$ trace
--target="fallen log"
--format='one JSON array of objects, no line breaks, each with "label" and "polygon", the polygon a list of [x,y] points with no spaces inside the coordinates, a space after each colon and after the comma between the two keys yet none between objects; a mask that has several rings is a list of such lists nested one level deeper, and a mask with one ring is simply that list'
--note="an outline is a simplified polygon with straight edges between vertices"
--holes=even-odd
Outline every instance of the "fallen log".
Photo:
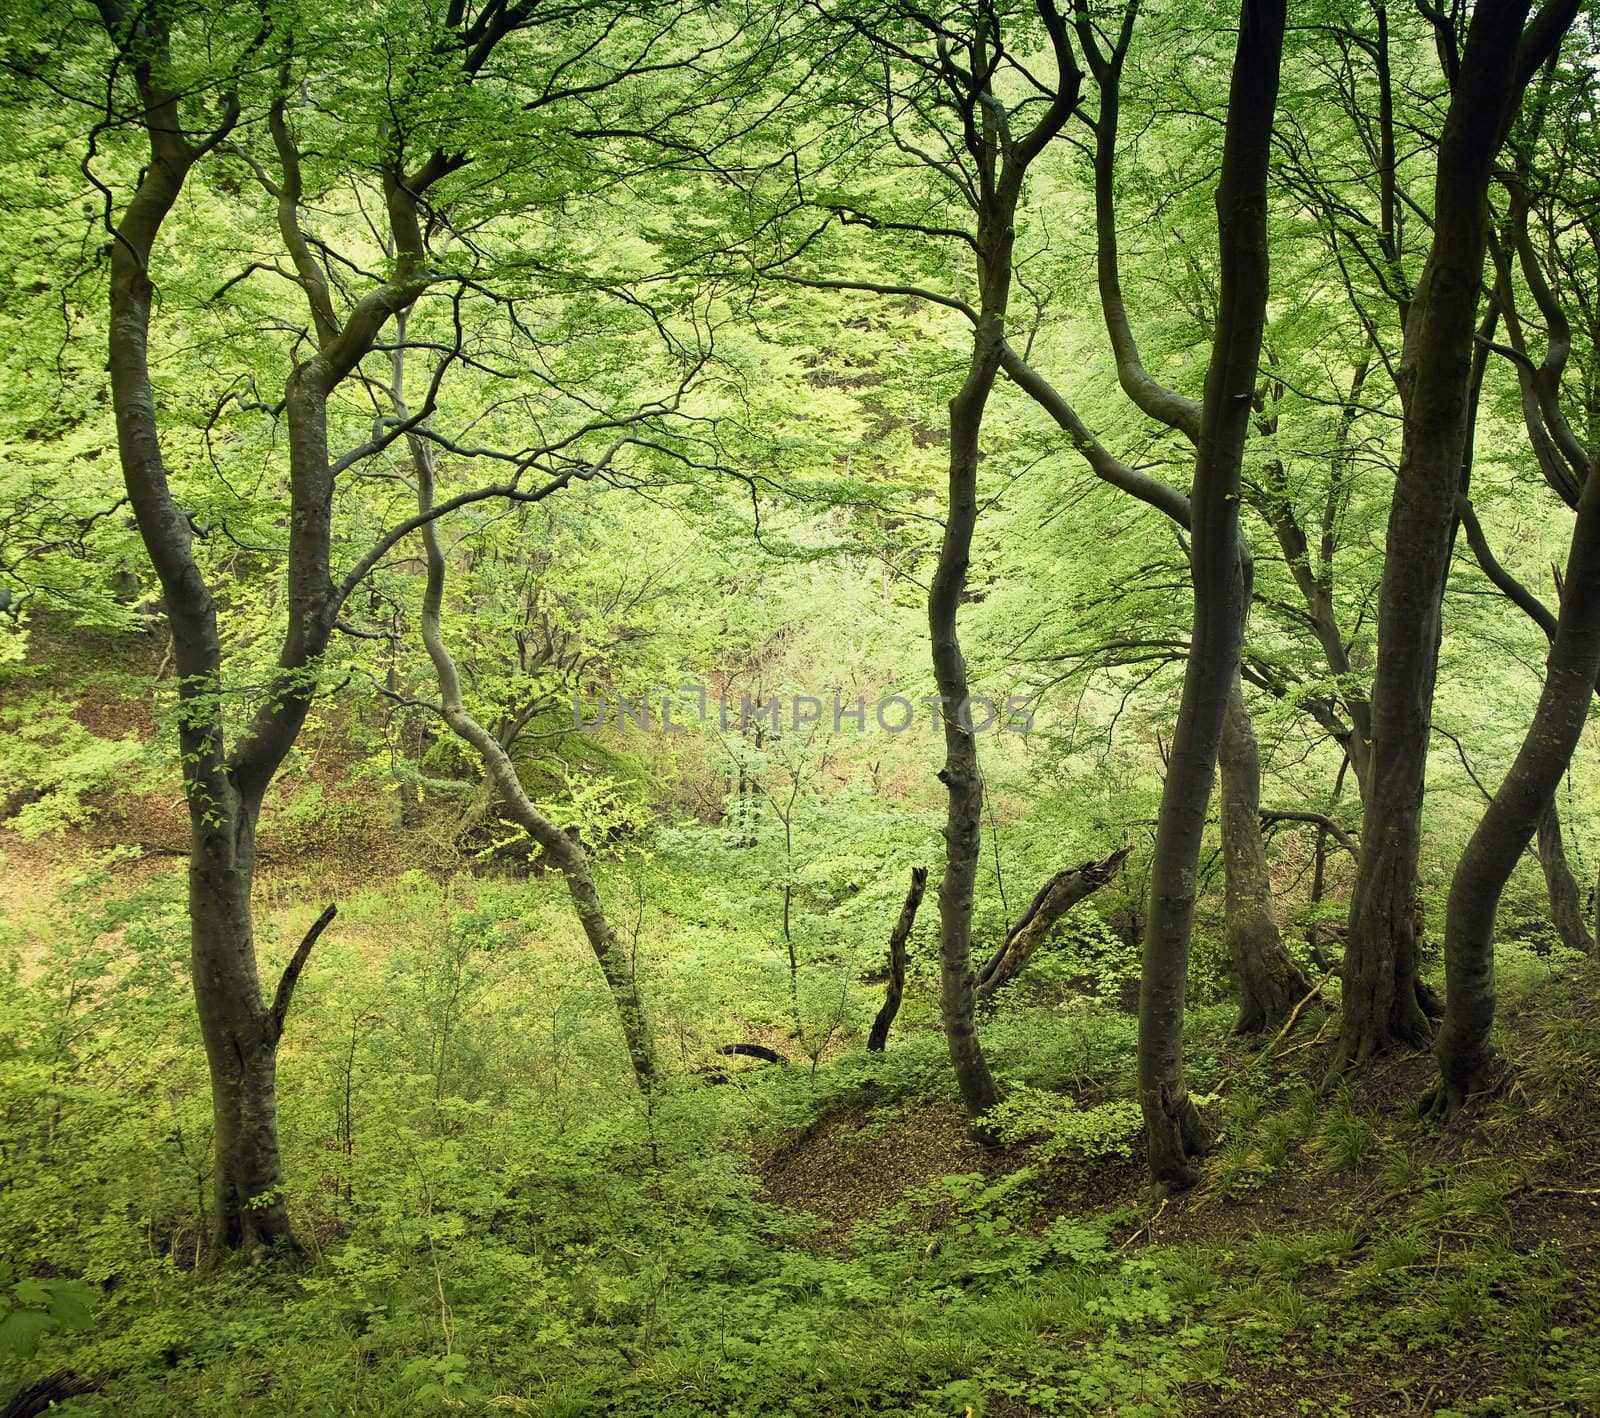
[{"label": "fallen log", "polygon": [[785,1064],[789,1061],[777,1051],[767,1046],[754,1043],[739,1042],[721,1046],[715,1051],[721,1056],[743,1056],[758,1059],[768,1063]]},{"label": "fallen log", "polygon": [[63,1369],[19,1389],[0,1412],[0,1418],[32,1418],[71,1398],[99,1392],[100,1384],[72,1371]]},{"label": "fallen log", "polygon": [[[716,1055],[724,1057],[746,1057],[770,1064],[788,1066],[789,1060],[776,1050],[761,1044],[745,1042],[737,1042],[720,1046],[713,1051]],[[693,1071],[709,1085],[723,1085],[732,1082],[732,1075],[726,1070],[713,1063],[708,1062],[698,1065]]]}]

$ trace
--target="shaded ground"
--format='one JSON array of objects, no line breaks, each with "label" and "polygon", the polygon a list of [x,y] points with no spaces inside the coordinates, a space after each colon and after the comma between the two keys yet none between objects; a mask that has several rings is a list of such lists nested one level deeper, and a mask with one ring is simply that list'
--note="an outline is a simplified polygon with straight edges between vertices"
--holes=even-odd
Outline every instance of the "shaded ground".
[{"label": "shaded ground", "polygon": [[947,1175],[979,1172],[992,1177],[1021,1164],[1017,1153],[980,1147],[969,1139],[964,1115],[956,1104],[939,1101],[919,1105],[898,1117],[876,1121],[867,1104],[820,1120],[781,1145],[759,1164],[769,1199],[788,1209],[815,1214],[826,1223],[817,1243],[830,1247],[840,1245],[855,1223],[872,1217],[899,1201],[907,1190],[927,1185]]},{"label": "shaded ground", "polygon": [[[1497,1418],[1527,1414],[1600,1415],[1600,993],[1590,971],[1546,981],[1534,996],[1506,1001],[1500,1041],[1509,1068],[1503,1092],[1442,1130],[1418,1116],[1417,1103],[1437,1075],[1430,1055],[1381,1059],[1345,1091],[1318,1091],[1334,1045],[1321,1015],[1304,1021],[1291,1048],[1260,1066],[1243,1048],[1230,1061],[1226,1128],[1199,1188],[1163,1203],[1145,1201],[1141,1169],[1128,1163],[1047,1168],[1037,1193],[1043,1214],[1136,1213],[1113,1237],[1122,1255],[1142,1254],[1163,1270],[1190,1265],[1213,1281],[1193,1319],[1228,1334],[1226,1363],[1213,1381],[1185,1388],[1180,1412],[1228,1418],[1389,1418],[1428,1414]],[[900,1101],[881,1118],[865,1103],[807,1128],[757,1162],[773,1202],[823,1218],[820,1244],[839,1249],[853,1226],[946,1175],[977,1172],[993,1178],[1030,1163],[1030,1148],[987,1150],[972,1144],[954,1103]],[[981,1412],[999,1418],[1065,1411],[994,1393]]]}]

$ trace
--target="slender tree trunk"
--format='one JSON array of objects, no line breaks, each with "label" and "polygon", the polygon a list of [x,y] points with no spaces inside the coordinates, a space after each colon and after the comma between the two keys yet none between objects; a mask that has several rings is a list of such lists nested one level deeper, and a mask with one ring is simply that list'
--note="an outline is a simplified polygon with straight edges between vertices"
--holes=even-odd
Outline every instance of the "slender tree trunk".
[{"label": "slender tree trunk", "polygon": [[[1079,34],[1100,88],[1100,110],[1093,127],[1098,291],[1121,386],[1141,410],[1185,435],[1199,449],[1205,426],[1205,405],[1161,385],[1143,366],[1120,287],[1116,209],[1117,139],[1122,71],[1138,6],[1125,6],[1120,32],[1109,50],[1102,48],[1085,10],[1079,9]],[[1252,991],[1260,1003],[1294,966],[1278,939],[1273,917],[1259,822],[1232,815],[1236,830],[1224,834],[1230,944],[1248,958],[1239,971],[1248,991],[1240,1026],[1250,1028],[1258,1011],[1249,996]],[[1160,511],[1188,531],[1194,523],[1190,497],[1108,455],[1066,402],[1017,357],[1008,351],[1007,372],[1058,420],[1098,476]],[[1240,699],[1238,721],[1229,716],[1222,731],[1231,749],[1223,765],[1225,805],[1248,794],[1251,802],[1259,803],[1259,757],[1252,737],[1238,742],[1230,729],[1240,723],[1249,735],[1249,721]],[[1312,578],[1303,535],[1291,519],[1272,518],[1280,535],[1292,530],[1296,545],[1285,545],[1285,554],[1298,579],[1306,566],[1304,586],[1318,622],[1332,624],[1331,591]],[[1239,538],[1240,574],[1247,586],[1254,566],[1247,545]],[[1334,627],[1328,637],[1344,651]],[[1324,564],[1332,554],[1324,547]]]},{"label": "slender tree trunk", "polygon": [[1447,1115],[1496,1085],[1498,1070],[1490,1038],[1495,1009],[1493,938],[1497,906],[1505,883],[1541,822],[1553,816],[1551,802],[1585,725],[1600,665],[1600,477],[1591,466],[1579,504],[1556,631],[1548,661],[1544,686],[1522,746],[1468,844],[1454,873],[1447,908],[1445,946],[1447,1002],[1436,1051],[1441,1077],[1435,1106]]},{"label": "slender tree trunk", "polygon": [[1577,0],[1553,0],[1524,39],[1527,0],[1483,0],[1475,6],[1440,144],[1432,246],[1407,313],[1399,382],[1404,411],[1401,458],[1389,517],[1379,603],[1377,664],[1372,695],[1373,740],[1363,802],[1364,840],[1352,894],[1343,979],[1341,1032],[1330,1078],[1392,1046],[1419,1047],[1428,1035],[1428,1023],[1419,989],[1418,860],[1443,596],[1456,526],[1455,511],[1468,439],[1476,321],[1486,248],[1486,197],[1492,166],[1527,81],[1569,22]]},{"label": "slender tree trunk", "polygon": [[[657,1077],[653,1040],[632,961],[609,923],[585,853],[575,834],[564,831],[535,807],[522,785],[511,758],[493,734],[465,709],[457,667],[443,639],[440,621],[447,566],[437,535],[436,523],[429,520],[420,529],[426,554],[427,576],[420,623],[421,635],[439,683],[442,713],[450,728],[476,751],[488,777],[510,816],[520,824],[562,875],[582,927],[618,1011],[630,1062],[640,1088],[648,1091]],[[417,481],[419,513],[429,513],[433,504],[433,474],[431,450],[426,440],[412,433],[408,440]],[[394,396],[400,418],[408,417],[403,401],[402,356],[394,355]]]},{"label": "slender tree trunk", "polygon": [[[977,1118],[997,1102],[997,1091],[979,1041],[975,1020],[975,973],[971,956],[971,924],[976,874],[981,848],[982,787],[965,664],[957,632],[957,610],[964,590],[977,511],[977,472],[983,411],[998,370],[1005,301],[1002,295],[997,309],[986,310],[974,335],[967,380],[948,408],[951,442],[945,532],[929,598],[929,623],[935,681],[942,704],[946,759],[939,776],[947,791],[945,871],[939,889],[941,953],[941,1013],[953,1069],[968,1117]],[[1010,232],[1000,238],[1009,248]]]},{"label": "slender tree trunk", "polygon": [[1225,933],[1230,956],[1239,979],[1240,1007],[1235,1033],[1257,1033],[1284,1016],[1310,991],[1310,984],[1282,942],[1275,916],[1260,816],[1260,755],[1251,722],[1237,678],[1229,695],[1219,746],[1221,831],[1225,868]]},{"label": "slender tree trunk", "polygon": [[[251,905],[256,826],[263,797],[303,724],[341,601],[390,543],[381,545],[338,587],[330,574],[333,469],[328,456],[327,398],[373,348],[389,318],[410,307],[423,290],[424,241],[417,211],[429,186],[466,159],[435,152],[413,172],[385,171],[385,206],[394,247],[390,280],[373,284],[338,320],[325,274],[299,225],[300,159],[286,116],[293,87],[286,60],[267,126],[280,157],[282,182],[263,181],[276,200],[281,235],[308,305],[317,348],[285,381],[290,483],[287,619],[275,675],[233,751],[225,750],[221,645],[215,602],[193,554],[190,516],[171,494],[147,363],[152,294],[150,259],[161,229],[194,165],[228,139],[240,115],[237,94],[225,86],[216,105],[196,105],[220,115],[198,142],[182,102],[193,91],[167,87],[171,43],[168,8],[99,0],[97,7],[116,56],[117,71],[138,89],[136,113],[150,148],[111,241],[109,365],[121,467],[138,528],[164,592],[179,680],[179,740],[191,829],[190,903],[192,982],[211,1073],[216,1129],[217,1240],[221,1248],[294,1247],[282,1190],[275,1117],[276,1049],[296,979],[321,926],[315,927],[284,973],[270,1009],[262,998],[254,947]],[[517,9],[484,25],[464,62],[469,79],[521,17]],[[241,72],[259,61],[259,47],[239,60]]]},{"label": "slender tree trunk", "polygon": [[914,867],[911,872],[911,882],[900,914],[890,936],[889,947],[890,978],[887,985],[885,1000],[872,1025],[867,1044],[868,1052],[882,1052],[903,997],[907,958],[906,948],[925,889],[927,874],[926,867]]},{"label": "slender tree trunk", "polygon": [[1596,947],[1595,938],[1588,930],[1581,905],[1579,889],[1566,855],[1557,807],[1553,803],[1540,820],[1536,835],[1537,852],[1546,883],[1552,919],[1562,943],[1570,949],[1585,954],[1594,954]]},{"label": "slender tree trunk", "polygon": [[1269,285],[1266,222],[1267,168],[1285,21],[1284,0],[1243,0],[1231,87],[1221,172],[1216,196],[1221,270],[1219,309],[1202,405],[1200,435],[1191,502],[1193,531],[1190,560],[1195,602],[1190,652],[1162,797],[1151,875],[1152,901],[1145,937],[1139,1013],[1138,1080],[1151,1175],[1158,1184],[1181,1187],[1196,1181],[1195,1160],[1210,1140],[1186,1089],[1183,1055],[1183,1017],[1198,860],[1224,717],[1237,677],[1248,592],[1238,530],[1240,470],[1254,394]]},{"label": "slender tree trunk", "polygon": [[[983,414],[1004,357],[1006,316],[1013,274],[1016,213],[1029,167],[1078,112],[1083,76],[1072,40],[1072,22],[1053,0],[1041,0],[1026,20],[1041,25],[1054,63],[1054,82],[1043,90],[1036,78],[1022,94],[996,92],[996,76],[1017,71],[1016,48],[1002,32],[1008,21],[994,6],[976,6],[968,32],[958,37],[934,15],[909,10],[901,17],[921,31],[931,53],[907,66],[900,38],[882,41],[879,53],[892,89],[897,71],[909,78],[910,111],[925,123],[933,112],[952,121],[948,160],[913,152],[946,180],[959,168],[958,187],[973,220],[963,235],[975,257],[975,290],[970,302],[903,287],[964,313],[972,322],[972,345],[965,378],[948,407],[949,453],[944,533],[927,600],[930,649],[943,729],[946,759],[938,777],[946,788],[945,867],[939,890],[942,1019],[952,1065],[967,1114],[975,1120],[992,1106],[998,1094],[977,1036],[971,949],[973,896],[980,849],[983,794],[967,672],[958,635],[957,616],[965,589],[978,510],[977,484]],[[823,287],[885,291],[877,284],[829,281]]]}]

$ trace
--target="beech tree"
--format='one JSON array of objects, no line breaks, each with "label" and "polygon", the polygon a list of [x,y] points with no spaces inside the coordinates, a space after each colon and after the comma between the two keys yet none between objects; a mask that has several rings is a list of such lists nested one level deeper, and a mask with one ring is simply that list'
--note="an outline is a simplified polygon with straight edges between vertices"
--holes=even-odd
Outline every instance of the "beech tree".
[{"label": "beech tree", "polygon": [[[1298,966],[1284,948],[1277,928],[1260,820],[1260,761],[1253,725],[1242,693],[1236,684],[1221,732],[1222,834],[1225,880],[1225,934],[1240,985],[1239,1033],[1253,1033],[1286,1013],[1310,988]],[[1096,292],[1119,385],[1135,408],[1197,449],[1202,425],[1203,403],[1165,385],[1145,366],[1122,288],[1117,192],[1124,75],[1140,12],[1138,2],[1123,6],[1115,34],[1105,35],[1087,7],[1077,7],[1074,27],[1097,91],[1097,108],[1090,126],[1094,212]],[[1190,497],[1147,472],[1136,470],[1106,449],[1065,396],[1011,346],[1004,365],[1009,376],[1053,418],[1097,477],[1159,511],[1186,534],[1193,530]],[[1162,654],[1125,627],[1118,644],[1135,653]],[[1241,537],[1239,545],[1246,585],[1251,581],[1250,549]],[[1166,652],[1175,660],[1182,656],[1183,646],[1173,645]]]},{"label": "beech tree", "polygon": [[[476,752],[503,806],[563,876],[581,924],[618,1010],[632,1068],[642,1089],[651,1087],[658,1073],[649,1023],[640,995],[636,969],[606,915],[581,839],[542,813],[522,785],[514,763],[498,739],[465,708],[458,669],[442,634],[441,617],[448,567],[434,521],[428,519],[419,528],[426,555],[427,577],[419,629],[439,683],[440,711],[449,727]],[[413,433],[409,440],[417,489],[419,515],[432,512],[434,483],[432,452],[425,438]]]},{"label": "beech tree", "polygon": [[[1565,81],[1555,95],[1553,56],[1526,124],[1508,143],[1512,160],[1501,170],[1508,197],[1505,217],[1490,238],[1497,275],[1494,294],[1507,342],[1495,348],[1515,367],[1524,425],[1542,479],[1575,514],[1558,609],[1554,614],[1495,560],[1465,498],[1457,509],[1471,519],[1470,535],[1486,572],[1550,637],[1544,683],[1522,744],[1463,852],[1452,877],[1445,929],[1446,1005],[1436,1049],[1441,1078],[1432,1103],[1447,1116],[1497,1087],[1500,1069],[1489,1038],[1496,1008],[1493,939],[1500,896],[1516,863],[1536,834],[1557,927],[1569,948],[1593,950],[1578,909],[1577,890],[1565,860],[1553,798],[1586,722],[1600,673],[1600,449],[1594,437],[1593,304],[1599,228],[1578,194],[1592,190],[1595,160],[1582,84]],[[1589,357],[1572,372],[1576,324]],[[1545,350],[1537,360],[1530,338],[1542,324]],[[1533,309],[1524,314],[1518,293],[1525,291]]]},{"label": "beech tree", "polygon": [[[1444,591],[1470,423],[1472,369],[1487,237],[1485,204],[1494,163],[1528,83],[1552,52],[1576,11],[1575,0],[1551,0],[1531,22],[1522,0],[1483,0],[1474,9],[1458,58],[1447,61],[1454,85],[1439,146],[1431,245],[1407,311],[1397,382],[1404,410],[1401,453],[1389,518],[1378,614],[1377,660],[1371,699],[1372,732],[1370,786],[1363,803],[1366,828],[1352,896],[1343,976],[1342,1021],[1334,1075],[1393,1045],[1421,1046],[1428,1032],[1418,985],[1417,866]],[[1454,57],[1454,31],[1441,16],[1440,44]]]},{"label": "beech tree", "polygon": [[[428,520],[470,502],[517,496],[520,478],[455,495],[386,529],[342,576],[332,565],[332,531],[338,479],[410,431],[393,424],[337,457],[330,446],[329,400],[378,348],[386,327],[441,279],[428,244],[439,219],[434,192],[469,163],[473,149],[527,128],[523,116],[660,66],[648,55],[675,14],[657,16],[635,46],[593,61],[595,42],[621,22],[596,5],[564,16],[545,49],[522,56],[551,74],[527,102],[494,64],[505,41],[545,23],[534,7],[493,5],[473,15],[459,5],[435,20],[398,8],[371,20],[377,26],[428,34],[433,60],[418,68],[391,51],[379,80],[388,90],[335,180],[371,181],[380,200],[384,269],[370,272],[306,229],[307,156],[295,131],[299,95],[320,82],[346,82],[332,61],[368,33],[282,30],[271,19],[238,20],[234,76],[210,77],[202,94],[218,94],[212,116],[189,119],[192,74],[177,78],[172,55],[189,12],[106,1],[99,11],[113,50],[105,127],[130,126],[145,133],[150,155],[127,197],[106,186],[112,228],[110,366],[124,476],[143,540],[162,585],[180,679],[180,738],[191,824],[190,906],[195,994],[211,1072],[215,1119],[216,1246],[258,1255],[295,1244],[285,1200],[276,1129],[276,1052],[297,978],[329,912],[300,944],[270,1004],[259,986],[251,897],[261,805],[317,694],[320,664],[351,594],[396,544]],[[262,59],[271,66],[263,113],[272,156],[233,146],[272,200],[287,270],[257,262],[235,279],[280,274],[300,289],[309,321],[283,384],[282,414],[288,429],[289,536],[286,557],[286,622],[271,682],[243,733],[229,746],[218,603],[193,553],[194,528],[169,485],[149,372],[148,339],[158,236],[190,172],[235,137],[242,110],[243,77]],[[484,105],[469,132],[446,98],[492,89],[506,106]],[[430,413],[437,386],[412,423]]]},{"label": "beech tree", "polygon": [[[962,313],[972,329],[964,376],[948,407],[949,452],[943,537],[928,594],[928,626],[946,754],[939,778],[947,790],[945,869],[939,885],[941,1014],[955,1074],[968,1115],[976,1120],[999,1096],[977,1033],[972,914],[982,828],[983,788],[967,667],[958,631],[958,610],[965,593],[979,508],[978,478],[985,413],[1002,366],[1014,280],[1018,221],[1028,172],[1075,114],[1085,78],[1074,50],[1070,22],[1051,0],[1031,5],[981,5],[938,16],[911,6],[825,9],[828,28],[853,36],[872,60],[879,90],[860,106],[864,115],[880,113],[883,139],[936,183],[935,217],[885,214],[863,203],[832,202],[836,220],[961,245],[972,258],[972,301],[901,281],[867,281],[805,276],[790,268],[794,254],[766,266],[763,273],[818,288],[910,296]],[[1028,57],[1033,42],[1043,45],[1043,62]]]},{"label": "beech tree", "polygon": [[1249,428],[1267,300],[1267,165],[1286,13],[1279,0],[1246,0],[1242,6],[1217,195],[1220,284],[1216,327],[1202,406],[1193,491],[1190,561],[1194,585],[1194,620],[1188,661],[1158,823],[1141,986],[1138,1079],[1151,1174],[1160,1183],[1182,1186],[1195,1180],[1193,1159],[1209,1145],[1208,1133],[1187,1093],[1183,1070],[1182,1023],[1196,869],[1223,722],[1235,685],[1249,592],[1238,538],[1238,491],[1243,447]]}]

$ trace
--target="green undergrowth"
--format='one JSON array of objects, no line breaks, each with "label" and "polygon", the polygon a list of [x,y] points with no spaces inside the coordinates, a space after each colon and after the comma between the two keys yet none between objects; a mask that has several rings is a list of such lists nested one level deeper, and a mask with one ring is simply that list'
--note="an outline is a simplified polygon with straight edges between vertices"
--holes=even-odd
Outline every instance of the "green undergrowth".
[{"label": "green undergrowth", "polygon": [[[994,1121],[1002,1143],[978,1172],[963,1163],[819,1245],[820,1221],[766,1197],[757,1159],[800,1145],[821,1118],[859,1117],[858,1165],[894,1172],[899,1141],[956,1101],[923,984],[882,1056],[862,1048],[874,997],[851,960],[819,961],[791,996],[781,955],[752,960],[748,920],[651,914],[647,929],[683,948],[645,960],[672,1078],[648,1101],[632,1090],[605,1000],[551,894],[520,885],[408,878],[348,903],[307,973],[285,1039],[279,1107],[302,1260],[253,1268],[207,1265],[209,1106],[188,994],[181,896],[168,876],[125,890],[112,860],[68,891],[50,936],[10,924],[0,985],[0,1098],[6,1183],[0,1202],[0,1393],[64,1369],[99,1386],[63,1411],[128,1414],[492,1412],[661,1415],[1359,1413],[1580,1414],[1600,1408],[1592,1218],[1600,1029],[1588,967],[1509,950],[1503,966],[1503,1049],[1514,1066],[1507,1095],[1441,1136],[1415,1117],[1426,1060],[1394,1060],[1382,1086],[1319,1088],[1318,1011],[1266,1056],[1228,1038],[1229,1008],[1200,1005],[1189,1019],[1191,1085],[1220,1136],[1198,1192],[1162,1205],[1141,1195],[1131,1074],[1134,1022],[1105,998],[1016,996],[985,1022],[984,1041],[1008,1097]],[[787,1065],[705,1071],[716,1044],[758,1029],[785,1046]],[[263,954],[283,959],[312,908],[285,910]],[[845,999],[827,1048],[807,1056],[830,992]]]}]

